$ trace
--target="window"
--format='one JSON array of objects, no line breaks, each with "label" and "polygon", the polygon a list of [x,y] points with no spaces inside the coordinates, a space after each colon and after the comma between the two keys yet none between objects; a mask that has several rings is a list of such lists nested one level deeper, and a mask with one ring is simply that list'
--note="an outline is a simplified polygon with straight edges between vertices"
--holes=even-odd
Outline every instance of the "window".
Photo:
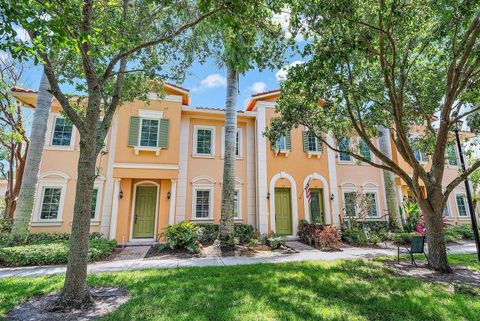
[{"label": "window", "polygon": [[210,127],[199,127],[195,129],[195,149],[194,154],[199,155],[209,155],[214,156],[214,146],[213,141],[214,133],[214,129]]},{"label": "window", "polygon": [[453,144],[448,144],[447,147],[446,153],[447,153],[446,157],[447,159],[448,165],[454,166],[458,166],[458,164],[459,164],[457,155],[456,148]]},{"label": "window", "polygon": [[195,202],[195,218],[201,219],[202,218],[209,218],[210,216],[210,190],[203,190],[199,189],[194,193],[196,193]]},{"label": "window", "polygon": [[279,150],[284,150],[288,149],[286,147],[286,136],[282,135],[278,140],[276,144],[276,149]]},{"label": "window", "polygon": [[360,155],[369,161],[372,161],[372,155],[371,151],[369,147],[365,142],[366,141],[360,140],[359,145],[359,147]]},{"label": "window", "polygon": [[41,206],[40,219],[49,220],[53,220],[57,219],[59,215],[59,211],[62,188],[58,188],[46,187],[43,191],[42,203]]},{"label": "window", "polygon": [[97,218],[96,217],[96,212],[98,197],[98,190],[96,187],[94,190],[93,188],[92,195],[91,212],[91,219]]},{"label": "window", "polygon": [[340,161],[349,162],[353,161],[352,160],[352,156],[347,153],[341,151],[348,151],[350,147],[350,143],[349,138],[344,138],[340,140],[338,144],[338,148],[341,152],[339,153],[339,157]]},{"label": "window", "polygon": [[72,123],[68,120],[62,117],[56,117],[54,121],[54,127],[52,139],[52,145],[57,146],[70,146],[71,144],[73,127]]},{"label": "window", "polygon": [[159,124],[159,120],[157,119],[141,119],[140,141],[139,145],[143,147],[157,147],[158,138]]},{"label": "window", "polygon": [[365,194],[366,208],[367,212],[367,216],[370,218],[378,217],[377,200],[377,194],[374,192],[366,192]]},{"label": "window", "polygon": [[307,151],[312,152],[317,152],[321,151],[321,143],[318,139],[314,134],[310,132],[306,132],[307,146]]},{"label": "window", "polygon": [[345,192],[343,193],[344,197],[344,207],[345,215],[348,217],[357,216],[357,212],[356,199],[357,195],[356,192]]},{"label": "window", "polygon": [[467,203],[466,196],[462,194],[457,194],[456,196],[456,200],[458,212],[458,215],[461,217],[465,217],[469,216],[469,211]]},{"label": "window", "polygon": [[415,157],[417,161],[422,162],[428,162],[428,155],[424,152],[420,151],[416,149],[413,149],[414,157]]},{"label": "window", "polygon": [[[242,128],[237,128],[236,139],[236,143],[235,156],[240,157],[242,157],[243,152],[242,151]],[[222,131],[222,148],[221,153],[222,157],[224,156],[225,152],[225,129],[223,126]]]},{"label": "window", "polygon": [[241,218],[240,207],[240,191],[237,189],[236,188],[234,195],[234,218]]}]

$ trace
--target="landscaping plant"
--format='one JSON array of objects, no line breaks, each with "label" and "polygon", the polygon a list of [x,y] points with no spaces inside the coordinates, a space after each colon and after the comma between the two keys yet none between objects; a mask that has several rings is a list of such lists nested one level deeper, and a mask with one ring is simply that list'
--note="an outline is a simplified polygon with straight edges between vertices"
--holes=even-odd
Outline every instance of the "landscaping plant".
[{"label": "landscaping plant", "polygon": [[183,222],[176,224],[168,226],[164,235],[165,235],[168,247],[174,251],[187,251],[191,253],[198,253],[198,247],[199,246],[203,228],[197,225],[192,222],[187,221],[183,221]]}]

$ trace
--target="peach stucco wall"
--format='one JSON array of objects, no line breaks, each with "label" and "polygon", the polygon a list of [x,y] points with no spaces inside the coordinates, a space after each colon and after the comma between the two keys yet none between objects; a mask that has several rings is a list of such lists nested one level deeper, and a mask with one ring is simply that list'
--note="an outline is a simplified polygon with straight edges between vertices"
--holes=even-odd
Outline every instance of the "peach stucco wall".
[{"label": "peach stucco wall", "polygon": [[[298,220],[304,219],[304,202],[303,183],[306,177],[314,173],[316,173],[324,177],[327,182],[329,182],[329,175],[327,151],[325,147],[320,159],[313,155],[310,159],[307,154],[303,149],[303,127],[299,127],[291,130],[291,143],[292,149],[288,156],[283,154],[275,155],[275,152],[272,150],[268,141],[266,145],[267,167],[267,189],[270,190],[270,185],[273,177],[279,173],[284,172],[294,178],[296,185],[297,195],[291,195],[297,198],[298,210]],[[266,115],[267,127],[271,118],[276,116],[274,108],[266,107]],[[290,183],[287,179],[281,178],[276,182],[275,187],[291,187]],[[310,183],[311,188],[324,188],[321,180],[313,179]],[[269,215],[268,219],[269,225],[269,230],[272,230],[271,221],[271,217],[270,202],[267,202]],[[329,200],[324,206],[330,208],[330,221],[333,221],[331,206],[331,202]],[[298,221],[292,223],[298,225]],[[271,199],[275,195],[270,195]],[[329,190],[332,188],[329,185]]]},{"label": "peach stucco wall", "polygon": [[[188,160],[186,202],[186,220],[192,219],[192,207],[193,195],[192,180],[201,176],[207,176],[213,179],[214,183],[213,214],[213,221],[218,223],[220,218],[221,208],[221,183],[223,179],[223,158],[221,155],[222,145],[222,129],[225,123],[223,114],[203,116],[194,114],[191,114],[185,117],[190,117],[188,145],[189,143],[188,154]],[[236,160],[236,178],[240,183],[242,200],[241,198],[242,222],[246,224],[247,218],[247,188],[256,188],[253,186],[247,186],[247,159],[255,156],[248,153],[247,148],[247,126],[254,126],[253,120],[239,115],[237,127],[242,129],[242,137],[241,142],[244,155]],[[203,125],[215,127],[215,137],[214,141],[215,147],[215,155],[211,157],[197,156],[193,156],[194,140],[194,127]],[[202,220],[198,222],[213,222],[208,220]]]}]

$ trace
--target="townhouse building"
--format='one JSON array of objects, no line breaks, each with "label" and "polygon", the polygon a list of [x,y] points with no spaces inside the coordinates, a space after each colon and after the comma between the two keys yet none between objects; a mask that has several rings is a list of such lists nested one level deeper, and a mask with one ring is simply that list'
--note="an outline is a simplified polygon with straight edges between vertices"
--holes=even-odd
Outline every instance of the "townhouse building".
[{"label": "townhouse building", "polygon": [[[91,231],[101,233],[123,244],[154,242],[168,225],[188,220],[200,223],[218,223],[220,218],[221,192],[223,169],[225,110],[191,106],[189,90],[172,84],[165,84],[164,95],[149,94],[149,102],[137,101],[123,104],[116,112],[103,149],[98,158],[91,214]],[[281,93],[277,90],[252,95],[245,109],[238,111],[235,190],[235,222],[253,225],[261,233],[275,232],[287,235],[296,235],[300,220],[339,225],[348,216],[358,214],[359,208],[355,195],[362,194],[369,200],[365,220],[382,221],[388,220],[383,172],[375,167],[355,161],[347,153],[337,153],[323,146],[320,141],[302,127],[294,128],[272,145],[263,134],[275,112],[275,105]],[[54,100],[50,114],[31,224],[31,232],[69,232],[72,221],[79,151],[78,131],[62,115],[60,105]],[[460,185],[452,194],[444,214],[454,224],[468,222],[469,216],[464,190]],[[36,92],[15,87],[12,91],[18,101],[31,108],[35,106]],[[328,143],[347,145],[354,144],[364,156],[376,160],[365,143],[346,139],[338,143],[327,135]],[[454,146],[449,152],[454,156],[446,168],[445,185],[458,173],[458,156]],[[400,202],[409,193],[405,183],[396,178],[397,196]],[[395,149],[392,156],[403,168],[409,168]],[[416,151],[416,156],[428,165],[428,157]],[[310,201],[304,191],[307,185],[310,189]]]}]

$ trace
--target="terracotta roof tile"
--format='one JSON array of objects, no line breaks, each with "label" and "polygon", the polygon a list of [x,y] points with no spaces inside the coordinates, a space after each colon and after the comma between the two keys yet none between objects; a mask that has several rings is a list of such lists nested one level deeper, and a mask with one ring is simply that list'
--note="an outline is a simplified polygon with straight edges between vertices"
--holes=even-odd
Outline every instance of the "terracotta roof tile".
[{"label": "terracotta roof tile", "polygon": [[267,94],[278,92],[280,92],[280,89],[275,89],[273,90],[272,90],[261,92],[260,93],[252,94],[251,97],[255,97]]},{"label": "terracotta roof tile", "polygon": [[27,89],[26,89],[18,87],[15,87],[11,88],[12,93],[13,92],[30,93],[36,93],[38,92],[33,90]]}]

